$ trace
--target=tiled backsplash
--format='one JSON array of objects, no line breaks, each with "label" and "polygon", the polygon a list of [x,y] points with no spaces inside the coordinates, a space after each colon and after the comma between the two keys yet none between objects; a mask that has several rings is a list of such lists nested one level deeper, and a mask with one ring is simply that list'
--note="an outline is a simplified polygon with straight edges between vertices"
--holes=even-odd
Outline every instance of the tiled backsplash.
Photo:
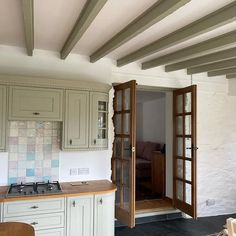
[{"label": "tiled backsplash", "polygon": [[58,122],[25,121],[11,121],[9,125],[9,171],[8,180],[9,184],[13,183],[41,181],[54,180],[58,180],[59,176],[59,162],[60,128],[60,123]]}]

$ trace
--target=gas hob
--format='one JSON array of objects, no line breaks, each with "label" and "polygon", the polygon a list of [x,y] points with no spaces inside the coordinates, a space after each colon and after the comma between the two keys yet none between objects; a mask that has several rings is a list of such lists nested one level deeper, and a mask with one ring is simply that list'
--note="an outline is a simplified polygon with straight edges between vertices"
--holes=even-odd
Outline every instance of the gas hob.
[{"label": "gas hob", "polygon": [[9,188],[7,193],[7,197],[8,197],[29,196],[49,194],[57,194],[62,192],[61,187],[58,181],[48,182],[40,182],[28,183],[22,184],[24,183],[18,184],[11,184]]}]

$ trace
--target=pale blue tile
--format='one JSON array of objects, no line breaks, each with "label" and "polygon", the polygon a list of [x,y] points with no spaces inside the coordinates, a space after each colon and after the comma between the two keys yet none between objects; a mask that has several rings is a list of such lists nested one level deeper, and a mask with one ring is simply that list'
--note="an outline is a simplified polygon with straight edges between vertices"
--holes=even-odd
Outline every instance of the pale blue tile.
[{"label": "pale blue tile", "polygon": [[26,169],[26,175],[27,177],[31,177],[35,175],[35,173],[34,169]]},{"label": "pale blue tile", "polygon": [[59,160],[52,160],[51,163],[51,168],[58,168],[59,166]]}]

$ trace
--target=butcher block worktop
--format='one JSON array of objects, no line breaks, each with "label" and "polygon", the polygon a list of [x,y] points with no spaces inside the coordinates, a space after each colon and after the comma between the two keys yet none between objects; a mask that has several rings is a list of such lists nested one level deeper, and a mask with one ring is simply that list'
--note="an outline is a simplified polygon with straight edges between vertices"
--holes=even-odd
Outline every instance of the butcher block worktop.
[{"label": "butcher block worktop", "polygon": [[107,180],[97,180],[93,181],[73,182],[68,182],[60,183],[62,189],[62,193],[52,194],[39,195],[27,196],[21,196],[6,198],[6,195],[8,188],[7,186],[0,187],[0,201],[5,201],[3,202],[10,201],[26,200],[37,199],[53,198],[60,197],[79,196],[84,195],[100,194],[111,193],[115,191],[116,191],[116,187],[114,184]]}]

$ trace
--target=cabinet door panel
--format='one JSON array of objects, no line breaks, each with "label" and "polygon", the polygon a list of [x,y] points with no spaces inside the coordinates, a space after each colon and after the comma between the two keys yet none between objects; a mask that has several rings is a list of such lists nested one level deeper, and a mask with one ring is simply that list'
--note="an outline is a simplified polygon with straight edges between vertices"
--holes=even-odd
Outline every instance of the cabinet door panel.
[{"label": "cabinet door panel", "polygon": [[108,194],[104,195],[96,195],[95,198],[95,203],[94,222],[94,236],[114,236],[114,194]]},{"label": "cabinet door panel", "polygon": [[67,235],[72,236],[93,236],[93,196],[88,196],[84,197],[71,197],[67,199],[67,208],[68,206],[67,213]]},{"label": "cabinet door panel", "polygon": [[5,144],[6,128],[6,100],[7,102],[6,95],[6,87],[4,86],[0,86],[0,150],[4,150],[5,148]]},{"label": "cabinet door panel", "polygon": [[90,95],[90,141],[89,146],[95,148],[102,148],[100,147],[107,148],[108,146],[108,95],[103,93],[91,92]]},{"label": "cabinet door panel", "polygon": [[62,236],[66,235],[64,233],[64,228],[58,228],[58,229],[42,230],[36,231],[35,234],[37,236]]},{"label": "cabinet door panel", "polygon": [[88,106],[89,108],[89,92],[77,91],[66,91],[66,109],[64,128],[64,147],[65,149],[88,148],[88,129],[89,111]]},{"label": "cabinet door panel", "polygon": [[52,89],[35,88],[21,87],[10,87],[9,106],[9,120],[29,120],[62,121],[62,104],[63,92],[62,90]]}]

